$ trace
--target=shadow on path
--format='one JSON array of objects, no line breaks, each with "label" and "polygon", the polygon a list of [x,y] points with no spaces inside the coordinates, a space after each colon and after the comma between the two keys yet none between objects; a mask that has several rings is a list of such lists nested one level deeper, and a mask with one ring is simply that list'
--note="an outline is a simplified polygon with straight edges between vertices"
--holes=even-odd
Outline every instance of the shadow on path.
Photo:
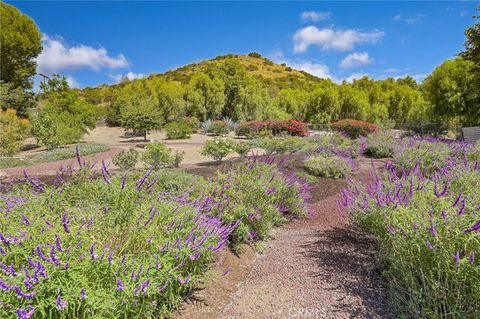
[{"label": "shadow on path", "polygon": [[346,225],[350,228],[336,227],[316,232],[314,242],[303,245],[306,257],[313,259],[317,266],[311,275],[315,277],[320,277],[324,281],[337,284],[327,289],[347,291],[350,295],[358,297],[362,301],[363,308],[351,303],[339,300],[335,308],[344,313],[347,308],[351,314],[350,318],[394,318],[388,305],[380,272],[376,267],[375,255],[377,246],[375,240],[365,234]]}]

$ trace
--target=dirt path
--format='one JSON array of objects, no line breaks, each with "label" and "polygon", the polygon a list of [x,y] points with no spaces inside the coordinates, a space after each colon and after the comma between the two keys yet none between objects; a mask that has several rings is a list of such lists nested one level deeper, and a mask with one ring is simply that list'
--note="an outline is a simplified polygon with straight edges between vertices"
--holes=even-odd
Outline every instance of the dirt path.
[{"label": "dirt path", "polygon": [[[345,185],[345,181],[324,180],[314,191],[316,200],[309,205],[316,213],[312,219],[295,221],[276,230],[267,245],[266,251],[261,254],[257,253],[250,271],[242,281],[238,283],[236,292],[232,294],[231,289],[225,289],[222,294],[230,294],[229,302],[224,296],[221,301],[214,295],[208,297],[208,284],[201,302],[184,307],[188,311],[179,314],[178,318],[223,318],[228,319],[299,318],[393,318],[388,307],[379,272],[374,266],[375,242],[360,232],[354,231],[336,203],[339,190]],[[371,168],[369,160],[363,160],[355,179],[367,180]]]}]

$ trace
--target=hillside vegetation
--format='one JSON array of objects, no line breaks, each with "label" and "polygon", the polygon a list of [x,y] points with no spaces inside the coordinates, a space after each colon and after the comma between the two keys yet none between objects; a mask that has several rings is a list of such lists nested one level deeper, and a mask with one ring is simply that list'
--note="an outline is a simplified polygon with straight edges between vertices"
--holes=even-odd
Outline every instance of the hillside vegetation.
[{"label": "hillside vegetation", "polygon": [[[474,71],[472,62],[458,58],[447,61],[438,67],[421,85],[411,77],[376,80],[366,77],[356,80],[351,83],[343,82],[339,84],[327,79],[321,79],[305,72],[296,70],[285,64],[277,64],[257,53],[253,52],[247,55],[230,54],[191,64],[160,74],[153,74],[145,78],[131,81],[124,79],[118,84],[110,86],[104,85],[94,88],[83,89],[80,94],[88,102],[97,106],[110,124],[121,125],[122,109],[132,108],[136,109],[138,105],[151,104],[162,114],[162,122],[167,123],[185,116],[193,116],[202,121],[227,117],[240,121],[256,119],[294,119],[319,124],[325,124],[343,118],[351,118],[375,123],[448,122],[453,124],[475,122],[478,118],[475,110],[479,97],[468,92],[474,92],[475,80],[467,75]],[[471,117],[455,110],[472,110]],[[453,90],[455,94],[455,102],[450,99]],[[445,88],[444,83],[451,83],[451,87]]]}]

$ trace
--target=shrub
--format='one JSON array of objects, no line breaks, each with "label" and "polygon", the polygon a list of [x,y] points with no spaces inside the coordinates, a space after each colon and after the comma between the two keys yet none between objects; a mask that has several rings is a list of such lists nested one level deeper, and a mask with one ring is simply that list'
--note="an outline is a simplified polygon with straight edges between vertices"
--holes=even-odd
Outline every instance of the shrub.
[{"label": "shrub", "polygon": [[379,127],[376,125],[371,123],[349,119],[345,119],[331,124],[331,128],[333,131],[342,132],[346,134],[351,138],[355,139],[361,136],[366,136],[371,133],[379,132]]},{"label": "shrub", "polygon": [[166,131],[167,139],[185,139],[190,138],[190,134],[193,132],[190,126],[185,123],[181,122],[171,122],[173,123],[169,123],[164,127]]},{"label": "shrub", "polygon": [[452,154],[452,149],[445,143],[439,142],[433,143],[428,141],[411,139],[406,147],[398,154],[394,158],[394,163],[400,168],[402,168],[407,171],[412,169],[417,165],[419,165],[421,171],[426,175],[431,175],[447,165],[448,161]]},{"label": "shrub", "polygon": [[282,154],[287,152],[291,152],[291,153],[295,152],[309,149],[311,144],[308,140],[298,137],[277,137],[273,138],[268,138],[260,139],[257,143],[258,147],[263,148],[267,154],[274,154],[272,153]]},{"label": "shrub", "polygon": [[194,117],[184,117],[180,122],[184,123],[189,126],[192,131],[193,132],[197,132],[198,129],[200,125],[198,118]]},{"label": "shrub", "polygon": [[382,274],[386,277],[391,299],[399,318],[480,318],[480,308],[473,306],[480,304],[480,244],[478,210],[478,195],[480,172],[473,163],[462,162],[445,171],[441,171],[433,178],[427,178],[417,169],[400,176],[394,166],[387,167],[387,171],[369,185],[355,184],[342,192],[341,204],[349,210],[356,223],[369,232],[376,236],[380,247],[379,252],[382,268]]},{"label": "shrub", "polygon": [[0,108],[0,156],[10,156],[16,153],[20,150],[23,145],[24,140],[28,134],[29,124],[29,120],[21,119],[16,115],[16,111],[12,109],[8,109],[4,111]]},{"label": "shrub", "polygon": [[228,124],[223,121],[219,121],[221,120],[217,121],[213,121],[211,125],[207,131],[207,133],[218,136],[219,135],[225,135],[229,133],[230,131]]},{"label": "shrub", "polygon": [[317,176],[336,179],[345,177],[351,170],[349,163],[343,158],[338,156],[327,156],[322,154],[320,155],[315,155],[307,158],[304,164],[305,170],[311,174]]},{"label": "shrub", "polygon": [[180,152],[176,151],[173,156],[173,166],[177,168],[179,167],[184,158],[185,154],[185,152],[184,151]]},{"label": "shrub", "polygon": [[239,136],[244,136],[251,137],[257,135],[264,130],[268,130],[273,136],[284,134],[288,134],[294,136],[302,136],[300,137],[308,136],[308,130],[305,123],[295,120],[289,119],[287,120],[279,120],[257,121],[244,122],[239,124],[236,130],[236,134]]},{"label": "shrub", "polygon": [[364,152],[364,154],[370,157],[377,158],[383,158],[392,157],[394,154],[394,145],[395,141],[393,136],[379,133],[377,133],[368,135],[366,142],[366,146]]},{"label": "shrub", "polygon": [[121,151],[120,153],[113,157],[112,162],[113,164],[123,171],[128,171],[134,169],[136,164],[137,164],[139,157],[139,153],[135,149],[131,148],[127,151]]},{"label": "shrub", "polygon": [[229,138],[225,137],[216,137],[207,141],[204,146],[201,152],[202,155],[212,157],[215,161],[220,162],[225,157],[229,154],[233,152],[235,146],[233,140]]},{"label": "shrub", "polygon": [[251,145],[249,143],[243,142],[238,142],[240,143],[236,143],[234,148],[235,152],[239,154],[241,156],[239,157],[245,158],[248,154],[251,149]]},{"label": "shrub", "polygon": [[305,215],[306,182],[289,174],[284,174],[277,166],[256,161],[248,161],[244,164],[234,166],[229,171],[217,173],[205,196],[210,199],[208,206],[204,209],[210,209],[211,213],[218,216],[225,223],[230,224],[238,220],[238,226],[230,236],[230,244],[234,251],[239,249],[241,243],[249,243],[267,238],[272,228],[286,222],[289,217]]},{"label": "shrub", "polygon": [[143,161],[154,169],[157,170],[172,165],[174,160],[171,149],[167,147],[164,143],[158,142],[150,142],[145,146],[146,150],[143,156]]}]

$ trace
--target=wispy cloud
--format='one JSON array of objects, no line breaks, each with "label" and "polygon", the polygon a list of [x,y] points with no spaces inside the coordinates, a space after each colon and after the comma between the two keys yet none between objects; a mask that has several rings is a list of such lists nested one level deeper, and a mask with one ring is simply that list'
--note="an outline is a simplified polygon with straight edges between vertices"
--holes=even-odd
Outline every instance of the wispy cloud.
[{"label": "wispy cloud", "polygon": [[292,68],[297,70],[304,71],[320,78],[329,79],[333,78],[331,74],[328,66],[324,64],[306,60],[304,59],[291,59],[285,58],[281,50],[277,50],[269,56],[271,59],[277,63],[284,63]]},{"label": "wispy cloud", "polygon": [[127,78],[129,80],[139,79],[145,77],[145,74],[143,73],[139,73],[129,72],[125,74],[109,74],[108,76],[117,82],[120,82],[123,78]]},{"label": "wispy cloud", "polygon": [[303,13],[302,11],[300,18],[302,22],[307,22],[311,21],[312,22],[316,22],[329,19],[331,16],[331,12],[327,12],[309,11],[304,11]]},{"label": "wispy cloud", "polygon": [[314,26],[310,26],[297,30],[294,36],[294,52],[299,53],[306,51],[311,45],[315,45],[324,50],[328,50],[345,51],[353,49],[357,44],[366,43],[375,43],[381,39],[385,34],[383,31],[375,30],[365,32],[354,29],[340,30],[335,30],[331,28],[327,28],[319,29]]},{"label": "wispy cloud", "polygon": [[340,68],[346,69],[358,67],[374,63],[374,59],[369,56],[368,52],[355,52],[351,54],[350,54],[343,59],[340,64]]},{"label": "wispy cloud", "polygon": [[369,75],[365,73],[354,73],[344,79],[346,82],[351,83],[355,80],[357,80]]},{"label": "wispy cloud", "polygon": [[53,38],[44,34],[42,39],[43,45],[43,50],[37,58],[38,70],[41,72],[55,72],[61,70],[69,70],[83,68],[88,68],[97,71],[103,68],[111,69],[128,67],[128,63],[123,54],[120,54],[115,57],[110,56],[105,48],[96,48],[82,44],[74,46],[69,46],[63,42],[62,38]]},{"label": "wispy cloud", "polygon": [[66,78],[68,84],[70,88],[80,88],[81,85],[80,84],[73,76],[69,75],[67,75]]},{"label": "wispy cloud", "polygon": [[422,22],[424,18],[428,17],[427,16],[423,14],[405,15],[401,14],[397,14],[397,15],[393,17],[393,20],[397,22],[402,22],[407,24],[410,25],[416,24]]}]

